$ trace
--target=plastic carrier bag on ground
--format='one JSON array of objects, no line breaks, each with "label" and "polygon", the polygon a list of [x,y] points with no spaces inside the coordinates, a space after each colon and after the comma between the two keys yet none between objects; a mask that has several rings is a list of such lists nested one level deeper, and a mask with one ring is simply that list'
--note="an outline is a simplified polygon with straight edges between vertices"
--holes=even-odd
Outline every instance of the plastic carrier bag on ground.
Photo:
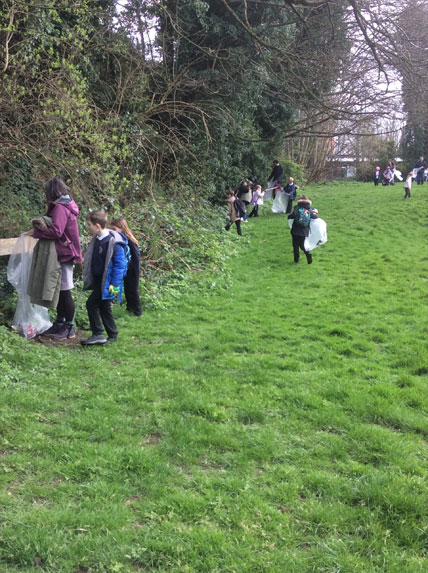
[{"label": "plastic carrier bag on ground", "polygon": [[[305,238],[304,246],[306,250],[310,251],[323,244],[327,242],[327,225],[325,221],[320,218],[315,219],[311,219],[310,225],[309,236]],[[288,222],[291,229],[293,223],[293,219],[289,219]]]},{"label": "plastic carrier bag on ground", "polygon": [[289,199],[289,195],[286,193],[282,191],[278,191],[272,205],[272,212],[277,213],[286,213],[287,208]]},{"label": "plastic carrier bag on ground", "polygon": [[48,329],[51,325],[47,308],[37,305],[31,304],[27,291],[33,253],[37,240],[30,236],[22,234],[17,241],[8,262],[7,273],[7,279],[14,287],[18,294],[18,303],[13,319],[12,328],[28,339],[32,338]]}]

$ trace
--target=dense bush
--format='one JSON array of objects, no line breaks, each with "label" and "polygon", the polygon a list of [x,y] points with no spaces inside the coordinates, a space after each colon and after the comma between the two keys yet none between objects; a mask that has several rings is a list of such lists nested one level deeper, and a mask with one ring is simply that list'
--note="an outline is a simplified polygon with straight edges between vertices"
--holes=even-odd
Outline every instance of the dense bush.
[{"label": "dense bush", "polygon": [[[224,264],[231,250],[232,235],[224,231],[225,206],[214,207],[206,200],[189,191],[178,193],[171,193],[148,198],[122,209],[117,205],[109,214],[111,219],[117,216],[124,216],[140,244],[142,265],[141,294],[144,306],[164,306],[168,304],[167,293],[172,293],[176,297],[189,288],[210,289],[214,274],[217,287],[221,286],[219,278],[227,282]],[[0,323],[9,324],[16,304],[16,297],[6,279],[6,261],[4,257],[0,271]],[[79,217],[80,233],[84,251],[91,238],[88,234],[85,218],[88,209],[84,206]],[[82,289],[82,266],[75,267],[76,287],[75,294]],[[86,318],[83,304],[78,304],[78,324],[82,324]],[[79,300],[87,296],[79,294]]]}]

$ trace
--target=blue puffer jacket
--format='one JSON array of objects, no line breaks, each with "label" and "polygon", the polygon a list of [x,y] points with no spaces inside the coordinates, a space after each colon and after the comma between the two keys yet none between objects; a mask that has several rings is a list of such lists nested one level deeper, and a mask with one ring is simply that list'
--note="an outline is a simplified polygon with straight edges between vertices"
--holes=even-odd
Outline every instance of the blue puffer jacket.
[{"label": "blue puffer jacket", "polygon": [[[116,298],[109,293],[109,286],[120,287],[118,298],[118,302],[121,302],[123,286],[123,279],[126,273],[127,265],[124,246],[128,243],[126,237],[115,231],[109,230],[110,238],[107,250],[104,271],[102,279],[102,300],[110,300]],[[84,273],[84,290],[92,290],[94,287],[94,278],[92,272],[91,265],[93,250],[97,240],[96,236],[90,243],[85,254]]]}]

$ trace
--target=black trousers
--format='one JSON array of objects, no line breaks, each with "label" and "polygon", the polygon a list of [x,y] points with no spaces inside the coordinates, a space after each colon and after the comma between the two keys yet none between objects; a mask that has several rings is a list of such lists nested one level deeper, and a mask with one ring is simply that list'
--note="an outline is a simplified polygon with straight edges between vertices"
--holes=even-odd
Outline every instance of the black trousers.
[{"label": "black trousers", "polygon": [[103,334],[103,325],[109,337],[117,337],[117,327],[112,312],[110,300],[102,300],[101,283],[101,279],[96,281],[94,289],[88,298],[86,304],[91,330],[94,335]]},{"label": "black trousers", "polygon": [[61,322],[65,321],[71,323],[73,322],[75,313],[75,305],[70,290],[66,290],[64,291],[60,291],[58,303],[57,308],[57,322]]},{"label": "black trousers", "polygon": [[411,197],[410,189],[409,189],[406,187],[404,188],[405,192],[404,199],[408,198],[412,198]]},{"label": "black trousers", "polygon": [[298,263],[300,254],[298,249],[301,249],[305,254],[309,263],[310,262],[312,261],[312,256],[310,252],[305,249],[304,245],[305,237],[303,236],[296,235],[292,235],[292,240],[294,256],[294,262]]},{"label": "black trousers", "polygon": [[[239,219],[235,221],[236,226],[238,235],[242,235],[241,226],[241,220]],[[228,232],[232,223],[230,221],[225,227],[225,228]]]},{"label": "black trousers", "polygon": [[124,279],[124,289],[126,301],[126,307],[128,311],[133,312],[137,316],[141,316],[142,312],[141,303],[139,293],[139,273],[133,269],[129,267],[127,274]]},{"label": "black trousers", "polygon": [[258,204],[257,204],[253,206],[253,209],[249,215],[249,217],[254,217],[252,216],[257,217],[258,215],[258,206],[259,208]]}]

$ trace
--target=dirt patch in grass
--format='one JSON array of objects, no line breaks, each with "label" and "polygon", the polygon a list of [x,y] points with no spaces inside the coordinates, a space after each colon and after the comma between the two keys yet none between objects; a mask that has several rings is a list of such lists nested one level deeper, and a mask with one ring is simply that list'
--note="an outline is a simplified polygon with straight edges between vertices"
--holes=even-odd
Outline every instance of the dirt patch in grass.
[{"label": "dirt patch in grass", "polygon": [[81,348],[81,340],[85,340],[90,334],[89,332],[85,331],[76,330],[74,338],[60,339],[56,339],[41,335],[35,337],[34,340],[37,343],[43,344],[45,346],[55,347],[59,346],[63,346],[69,348]]}]

